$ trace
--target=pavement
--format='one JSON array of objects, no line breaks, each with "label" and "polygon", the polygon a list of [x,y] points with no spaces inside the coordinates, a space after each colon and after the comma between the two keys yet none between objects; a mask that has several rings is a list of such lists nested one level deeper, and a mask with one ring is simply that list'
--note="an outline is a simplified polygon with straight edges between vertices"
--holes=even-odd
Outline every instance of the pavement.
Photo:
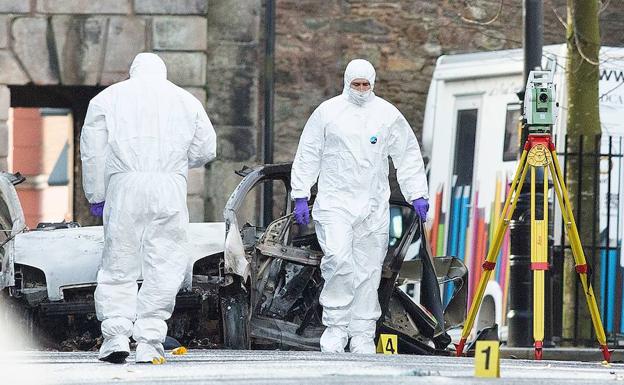
[{"label": "pavement", "polygon": [[26,351],[0,354],[0,383],[5,384],[160,384],[221,384],[242,385],[271,384],[358,384],[493,384],[601,384],[608,382],[624,381],[624,364],[602,364],[598,361],[592,362],[534,361],[515,359],[501,359],[501,379],[488,379],[474,378],[473,358],[440,357],[403,355],[376,355],[324,354],[317,352],[249,351],[207,350],[191,350],[188,354],[181,356],[167,355],[167,363],[163,365],[133,364],[133,352],[127,364],[117,365],[97,361],[97,352],[56,352]]},{"label": "pavement", "polygon": [[[598,362],[604,359],[602,352],[598,347],[594,348],[572,347],[545,347],[543,350],[543,359],[547,360],[568,361]],[[534,347],[508,347],[503,344],[500,348],[500,358],[523,359],[533,360],[534,355]],[[624,350],[611,350],[611,363],[624,363]]]}]

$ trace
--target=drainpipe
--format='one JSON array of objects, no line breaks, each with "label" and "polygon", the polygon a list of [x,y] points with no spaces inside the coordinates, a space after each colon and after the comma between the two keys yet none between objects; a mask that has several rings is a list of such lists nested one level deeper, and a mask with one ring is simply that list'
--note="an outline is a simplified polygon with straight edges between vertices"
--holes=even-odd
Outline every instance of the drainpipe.
[{"label": "drainpipe", "polygon": [[[274,163],[273,156],[274,149],[273,144],[274,112],[274,74],[275,28],[275,0],[266,0],[265,8],[265,47],[264,70],[264,119],[263,142],[263,164],[270,164]],[[261,207],[261,226],[265,227],[272,221],[273,197],[273,187],[271,183],[265,183],[263,187]]]}]

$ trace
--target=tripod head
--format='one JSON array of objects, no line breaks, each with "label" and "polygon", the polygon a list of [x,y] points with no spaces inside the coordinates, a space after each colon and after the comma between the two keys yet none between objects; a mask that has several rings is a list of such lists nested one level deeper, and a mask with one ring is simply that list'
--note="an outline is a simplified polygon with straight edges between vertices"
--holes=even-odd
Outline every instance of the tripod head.
[{"label": "tripod head", "polygon": [[546,134],[550,135],[552,131],[552,126],[556,120],[558,112],[558,104],[555,99],[555,87],[553,81],[553,72],[549,71],[540,71],[534,70],[529,73],[524,98],[524,119],[530,134]]}]

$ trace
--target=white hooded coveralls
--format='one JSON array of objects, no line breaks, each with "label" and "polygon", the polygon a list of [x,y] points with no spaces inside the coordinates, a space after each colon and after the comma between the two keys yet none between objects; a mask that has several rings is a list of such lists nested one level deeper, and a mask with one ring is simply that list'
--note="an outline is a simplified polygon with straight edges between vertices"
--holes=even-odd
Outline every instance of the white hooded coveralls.
[{"label": "white hooded coveralls", "polygon": [[[102,335],[109,340],[108,350],[123,348],[127,343],[127,337],[132,335],[136,341],[151,344],[161,351],[167,330],[165,320],[170,317],[188,264],[186,246],[189,217],[186,202],[188,168],[203,166],[216,156],[216,136],[212,125],[201,103],[188,92],[168,81],[164,62],[156,54],[140,53],[134,60],[131,66],[129,79],[108,87],[90,101],[81,135],[80,147],[83,171],[83,186],[87,200],[92,203],[105,201],[103,219],[105,239],[102,264],[98,273],[95,302],[98,319],[102,321]],[[142,273],[143,283],[137,296],[137,281]],[[103,346],[99,357],[106,356],[107,347]]]},{"label": "white hooded coveralls", "polygon": [[[396,107],[372,93],[376,72],[369,62],[358,59],[349,63],[345,71],[343,93],[322,103],[313,113],[304,127],[292,168],[292,198],[310,198],[310,188],[318,181],[318,191],[312,212],[319,242],[324,252],[321,264],[321,272],[325,282],[320,298],[323,309],[323,324],[328,327],[321,340],[321,350],[326,351],[344,351],[349,335],[351,338],[351,351],[374,353],[373,340],[377,321],[381,313],[377,294],[383,261],[387,251],[389,226],[389,155],[397,171],[397,178],[404,197],[409,202],[429,195],[423,161],[417,140],[409,124]],[[357,77],[367,79],[371,85],[371,91],[362,95],[349,86]]]}]

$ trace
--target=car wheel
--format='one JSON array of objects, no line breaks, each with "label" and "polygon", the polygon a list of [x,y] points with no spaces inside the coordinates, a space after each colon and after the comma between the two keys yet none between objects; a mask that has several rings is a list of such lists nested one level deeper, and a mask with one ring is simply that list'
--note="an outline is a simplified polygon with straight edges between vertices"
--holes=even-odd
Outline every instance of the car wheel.
[{"label": "car wheel", "polygon": [[231,284],[222,288],[220,294],[220,305],[224,348],[241,350],[250,349],[249,322],[249,295],[242,284],[239,277],[235,277],[234,282]]}]

